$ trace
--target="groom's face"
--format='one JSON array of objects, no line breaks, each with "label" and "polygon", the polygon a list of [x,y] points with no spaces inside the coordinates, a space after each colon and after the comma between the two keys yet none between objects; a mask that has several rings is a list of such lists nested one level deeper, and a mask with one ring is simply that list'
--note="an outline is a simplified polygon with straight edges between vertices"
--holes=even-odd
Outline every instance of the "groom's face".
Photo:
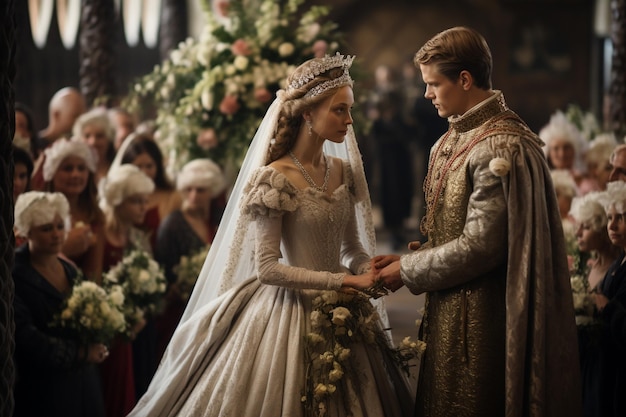
[{"label": "groom's face", "polygon": [[423,80],[426,85],[425,98],[429,99],[437,110],[439,116],[443,118],[447,118],[451,116],[456,116],[464,114],[468,109],[466,103],[466,99],[467,93],[462,84],[461,77],[454,81],[439,72],[436,64],[420,64],[420,68]]}]

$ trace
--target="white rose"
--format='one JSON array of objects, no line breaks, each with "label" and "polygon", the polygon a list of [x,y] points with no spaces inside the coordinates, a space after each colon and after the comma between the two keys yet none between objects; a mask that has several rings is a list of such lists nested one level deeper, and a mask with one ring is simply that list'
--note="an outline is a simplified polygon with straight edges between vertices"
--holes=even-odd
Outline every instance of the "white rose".
[{"label": "white rose", "polygon": [[237,69],[236,68],[234,65],[227,65],[225,69],[225,73],[227,76],[231,76],[235,74]]},{"label": "white rose", "polygon": [[205,88],[202,93],[201,96],[201,101],[203,108],[207,110],[211,110],[213,107],[213,96],[212,92],[210,88]]},{"label": "white rose", "polygon": [[278,48],[278,52],[281,57],[286,57],[291,56],[294,52],[295,48],[294,48],[293,44],[289,43],[290,42],[286,42],[281,44]]},{"label": "white rose", "polygon": [[151,276],[150,276],[149,272],[145,270],[141,270],[138,276],[138,281],[143,284],[149,281]]},{"label": "white rose", "polygon": [[506,175],[509,171],[511,167],[510,162],[503,158],[496,157],[492,159],[489,164],[489,168],[491,172],[495,175],[499,177]]},{"label": "white rose", "polygon": [[248,58],[242,55],[239,55],[235,58],[234,63],[234,67],[239,70],[241,71],[245,70],[248,66],[249,61]]},{"label": "white rose", "polygon": [[350,312],[347,308],[343,307],[338,307],[332,310],[331,309],[332,317],[332,322],[337,325],[341,325],[345,324],[346,319],[347,319],[352,316]]}]

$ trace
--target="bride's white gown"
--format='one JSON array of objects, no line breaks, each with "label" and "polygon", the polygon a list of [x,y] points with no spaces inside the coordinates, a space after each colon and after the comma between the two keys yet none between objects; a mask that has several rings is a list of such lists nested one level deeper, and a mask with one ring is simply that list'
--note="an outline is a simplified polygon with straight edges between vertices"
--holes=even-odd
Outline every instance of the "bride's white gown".
[{"label": "bride's white gown", "polygon": [[[311,300],[322,291],[338,289],[343,271],[361,272],[370,260],[357,240],[350,169],[344,162],[344,183],[330,195],[311,188],[300,190],[295,188],[284,175],[270,167],[259,167],[250,181],[242,210],[255,217],[257,275],[230,290],[204,307],[177,329],[157,372],[169,371],[151,385],[130,416],[217,416],[224,417],[283,416],[296,417],[305,415],[301,400],[305,385],[306,361],[304,351],[305,336],[310,328]],[[412,413],[413,394],[409,392],[400,372],[372,345],[352,346],[352,353],[359,371],[358,392],[351,388],[355,385],[347,381],[339,387],[327,409],[325,416],[406,416]],[[350,414],[346,413],[340,390],[348,390]]]}]

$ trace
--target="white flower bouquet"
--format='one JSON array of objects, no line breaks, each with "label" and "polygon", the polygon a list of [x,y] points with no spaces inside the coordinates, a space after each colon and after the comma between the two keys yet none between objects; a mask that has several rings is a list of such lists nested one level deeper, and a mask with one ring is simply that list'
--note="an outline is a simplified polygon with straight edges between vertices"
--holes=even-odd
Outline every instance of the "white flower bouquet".
[{"label": "white flower bouquet", "polygon": [[105,286],[114,285],[119,285],[123,290],[126,302],[124,309],[128,320],[132,325],[142,318],[143,314],[150,314],[158,312],[162,308],[164,294],[166,289],[166,280],[162,269],[149,253],[139,250],[134,250],[122,259],[119,263],[104,274],[104,280]]},{"label": "white flower bouquet", "polygon": [[[326,291],[312,301],[311,324],[311,331],[306,337],[306,352],[309,363],[307,369],[305,390],[302,395],[301,400],[310,414],[315,414],[321,409],[326,409],[326,401],[334,394],[341,379],[348,373],[353,381],[359,380],[358,364],[354,363],[350,347],[356,343],[375,345],[399,366],[408,373],[413,361],[418,359],[425,350],[425,343],[421,341],[412,342],[407,336],[399,347],[392,347],[388,337],[380,326],[380,319],[375,309],[366,296]],[[345,399],[345,404],[349,404],[349,400]]]},{"label": "white flower bouquet", "polygon": [[78,279],[73,286],[71,294],[65,301],[61,312],[55,316],[52,325],[58,327],[66,328],[74,330],[82,344],[98,343],[109,344],[116,335],[126,332],[127,325],[123,311],[124,303],[124,296],[122,288],[118,285],[112,285],[106,290],[93,282]]},{"label": "white flower bouquet", "polygon": [[589,291],[589,285],[586,274],[575,274],[570,277],[575,314],[575,318],[577,326],[586,326],[594,323],[594,319],[595,305],[592,296]]},{"label": "white flower bouquet", "polygon": [[[124,104],[129,110],[137,112],[155,108],[157,129],[156,138],[168,160],[168,170],[173,174],[188,161],[201,157],[210,158],[225,168],[238,169],[253,136],[276,91],[283,87],[287,76],[298,65],[312,57],[335,53],[340,45],[335,23],[321,21],[329,12],[327,7],[313,6],[302,14],[299,10],[305,0],[290,0],[282,2],[271,0],[233,0],[221,3],[224,7],[212,9],[209,1],[205,0],[203,5],[206,23],[199,40],[189,39],[172,52],[169,59],[135,83]],[[153,115],[139,114],[142,119]]]},{"label": "white flower bouquet", "polygon": [[210,248],[210,244],[202,248],[196,253],[189,256],[182,256],[178,265],[173,269],[177,276],[176,285],[181,299],[185,302],[188,300],[204,263],[207,254]]}]

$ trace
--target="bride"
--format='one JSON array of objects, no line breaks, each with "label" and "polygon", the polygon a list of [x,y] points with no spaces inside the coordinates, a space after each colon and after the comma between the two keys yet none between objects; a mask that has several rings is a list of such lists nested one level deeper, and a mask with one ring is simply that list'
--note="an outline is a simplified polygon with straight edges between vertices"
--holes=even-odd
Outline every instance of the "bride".
[{"label": "bride", "polygon": [[150,386],[129,416],[354,416],[403,416],[412,414],[412,394],[391,353],[387,335],[384,305],[365,296],[376,284],[376,272],[369,267],[375,246],[370,202],[361,159],[352,127],[353,82],[348,72],[354,57],[338,55],[309,60],[295,70],[267,113],[249,149],[218,232],[186,310]]}]

